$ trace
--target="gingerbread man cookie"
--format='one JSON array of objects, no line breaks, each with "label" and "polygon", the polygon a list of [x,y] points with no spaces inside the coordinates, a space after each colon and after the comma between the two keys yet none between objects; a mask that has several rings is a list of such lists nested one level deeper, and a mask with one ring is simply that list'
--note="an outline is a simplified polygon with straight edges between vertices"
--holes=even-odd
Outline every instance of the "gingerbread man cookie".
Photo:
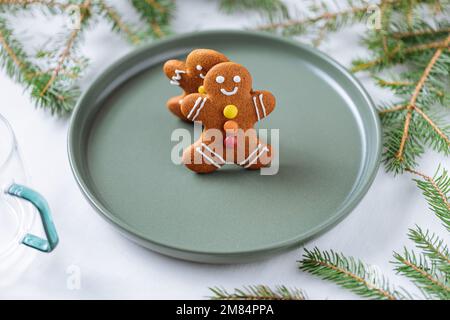
[{"label": "gingerbread man cookie", "polygon": [[188,94],[200,92],[201,93],[205,93],[203,85],[204,78],[209,70],[218,63],[227,62],[228,60],[226,56],[216,51],[208,49],[195,49],[187,57],[185,62],[178,60],[170,60],[165,63],[163,69],[165,74],[170,80],[170,84],[180,86],[184,91],[182,95],[170,98],[167,102],[168,109],[174,114],[184,120],[189,120],[181,113],[180,106],[180,101]]},{"label": "gingerbread man cookie", "polygon": [[275,108],[275,98],[269,91],[252,91],[252,77],[244,66],[232,62],[225,62],[216,65],[209,71],[204,80],[205,94],[198,93],[188,95],[181,101],[181,111],[185,117],[192,121],[201,121],[204,128],[199,140],[185,150],[183,154],[183,163],[191,170],[198,173],[207,173],[212,172],[229,162],[237,164],[249,169],[258,169],[269,164],[272,158],[272,147],[259,140],[254,127],[255,123],[269,115]]}]

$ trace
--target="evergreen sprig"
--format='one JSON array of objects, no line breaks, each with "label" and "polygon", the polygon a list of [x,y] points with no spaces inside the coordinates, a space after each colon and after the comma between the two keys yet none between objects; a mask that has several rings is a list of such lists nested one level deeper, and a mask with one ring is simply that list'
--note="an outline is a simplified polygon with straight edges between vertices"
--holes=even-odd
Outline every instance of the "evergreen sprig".
[{"label": "evergreen sprig", "polygon": [[433,298],[444,300],[450,299],[450,291],[449,274],[444,272],[437,268],[435,262],[429,259],[428,255],[424,253],[418,254],[405,248],[402,254],[394,252],[394,259],[395,270],[400,274],[412,280],[418,287],[422,289],[425,294]]},{"label": "evergreen sprig", "polygon": [[328,1],[316,1],[309,4],[309,13],[298,13],[296,17],[281,16],[276,19],[272,19],[269,23],[258,26],[257,30],[272,32],[286,36],[292,36],[307,35],[311,37],[314,45],[319,45],[326,36],[337,31],[345,26],[360,22],[366,15],[368,10],[371,6],[367,1],[361,0],[347,0],[345,7],[335,1],[333,8]]},{"label": "evergreen sprig", "polygon": [[220,0],[220,7],[224,12],[231,13],[248,10],[253,11],[257,11],[265,14],[271,19],[278,16],[282,18],[289,18],[289,13],[288,9],[284,3],[280,0]]},{"label": "evergreen sprig", "polygon": [[[421,290],[426,298],[450,299],[450,258],[447,244],[435,234],[428,231],[424,231],[417,225],[414,229],[410,229],[408,235],[420,252],[418,253],[405,248],[403,253],[394,252],[394,265],[397,272],[413,281]],[[387,293],[394,292],[398,294],[390,294],[397,298],[412,298],[410,294],[403,290],[391,289],[384,277],[379,278],[375,275],[376,282],[367,282],[371,285],[368,286],[365,279],[370,275],[370,268],[358,260],[333,252],[321,251],[316,248],[311,251],[306,250],[301,262],[301,269],[349,289],[356,293],[365,297],[378,297],[378,292]],[[414,180],[422,191],[431,209],[444,224],[449,232],[448,224],[450,216],[450,207],[448,203],[448,196],[450,192],[450,178],[446,170],[438,168],[433,178],[412,169],[406,169],[420,178]],[[375,291],[369,290],[376,287]]]},{"label": "evergreen sprig", "polygon": [[64,2],[49,0],[0,0],[0,13],[6,13],[15,14],[21,10],[32,9],[37,9],[44,13],[50,13],[54,14],[63,12],[71,2]]},{"label": "evergreen sprig", "polygon": [[417,171],[410,169],[408,171],[420,177],[422,179],[414,179],[418,186],[422,191],[425,198],[428,203],[429,207],[442,222],[442,223],[449,233],[450,231],[450,177],[447,170],[439,167],[433,177],[429,176]]},{"label": "evergreen sprig", "polygon": [[305,249],[302,260],[300,262],[300,269],[326,280],[334,282],[344,288],[348,289],[357,294],[367,298],[389,300],[405,299],[407,295],[405,291],[394,288],[384,276],[380,275],[377,269],[351,257],[347,257],[341,253],[338,253],[332,250],[328,251],[320,251],[317,247],[312,250]]},{"label": "evergreen sprig", "polygon": [[[403,173],[406,168],[415,168],[418,160],[428,147],[446,155],[450,154],[450,127],[446,116],[449,112],[443,108],[450,105],[449,75],[450,65],[450,23],[449,18],[450,2],[440,0],[381,0],[377,3],[370,3],[364,0],[330,1],[312,1],[308,12],[304,12],[295,18],[280,17],[276,20],[272,19],[267,24],[258,26],[257,29],[276,33],[286,36],[301,36],[312,41],[313,45],[319,45],[326,36],[347,26],[365,22],[369,29],[361,41],[371,52],[371,59],[355,59],[352,63],[352,72],[368,71],[380,86],[392,90],[397,97],[395,102],[383,102],[378,106],[384,129],[384,142],[383,161],[388,171]],[[390,79],[380,77],[383,73],[401,65],[407,66],[407,71],[397,74]]]},{"label": "evergreen sprig", "polygon": [[273,289],[268,286],[264,285],[250,285],[252,286],[247,286],[241,289],[236,288],[233,292],[229,292],[222,288],[217,287],[209,288],[213,294],[210,298],[214,300],[305,300],[306,297],[302,291],[298,289],[292,289],[285,286],[278,286]]},{"label": "evergreen sprig", "polygon": [[145,36],[142,32],[136,31],[137,28],[126,21],[122,16],[113,6],[109,5],[106,1],[102,0],[98,0],[94,3],[100,15],[111,23],[111,29],[116,32],[125,36],[125,38],[129,41],[134,45],[139,45],[145,40]]},{"label": "evergreen sprig", "polygon": [[[23,48],[21,44],[14,36],[12,31],[8,28],[5,20],[0,17],[0,65],[12,79],[23,84],[25,88],[30,94],[31,98],[35,100],[37,106],[49,108],[52,113],[62,113],[70,111],[76,100],[79,94],[78,86],[72,85],[72,79],[66,74],[60,73],[51,81],[53,77],[52,71],[42,70],[37,64],[33,63]],[[45,94],[41,94],[45,90]]]},{"label": "evergreen sprig", "polygon": [[[138,45],[149,39],[161,37],[168,33],[170,20],[173,9],[173,1],[165,0],[130,0],[140,15],[142,21],[147,22],[148,28],[143,30],[126,20],[115,7],[106,0],[0,0],[0,44],[0,65],[12,79],[22,84],[31,97],[36,106],[48,109],[51,113],[61,115],[69,113],[73,108],[80,94],[79,81],[89,61],[79,53],[84,34],[88,28],[92,26],[102,18],[107,20],[111,24],[112,30],[122,35],[132,44]],[[28,53],[11,28],[8,27],[8,20],[1,15],[13,15],[23,10],[33,11],[38,10],[49,15],[67,15],[69,6],[76,6],[80,11],[80,27],[59,33],[43,48],[39,48],[36,52]]]},{"label": "evergreen sprig", "polygon": [[[374,267],[359,260],[334,251],[322,251],[316,247],[311,250],[305,249],[299,267],[302,270],[325,280],[330,281],[359,295],[366,298],[395,300],[400,299],[411,299],[416,297],[403,289],[395,287]],[[408,231],[408,237],[415,245],[419,252],[404,248],[403,253],[394,252],[394,268],[399,274],[408,278],[420,289],[423,294],[421,298],[450,300],[450,253],[446,242],[434,233],[416,226]],[[447,228],[447,232],[450,232],[448,225],[450,214],[450,208],[448,204],[448,196],[450,192],[450,179],[446,169],[438,168],[434,176],[432,177],[410,169],[407,170],[420,178],[414,180],[422,191],[431,209]],[[214,299],[245,298],[256,300],[261,299],[267,299],[274,291],[265,285],[248,290],[246,286],[242,289],[235,289],[234,293],[229,293],[224,289],[212,288]],[[282,296],[286,299],[292,299],[291,295],[287,293]],[[298,289],[291,289],[291,292],[303,292]]]},{"label": "evergreen sprig", "polygon": [[408,236],[423,253],[436,267],[439,270],[445,275],[450,276],[450,253],[448,248],[444,241],[434,233],[430,233],[430,231],[424,231],[418,226],[416,226],[415,229],[410,229],[408,235]]},{"label": "evergreen sprig", "polygon": [[133,6],[139,13],[142,19],[147,22],[149,27],[148,31],[151,36],[155,38],[160,38],[165,36],[170,33],[169,25],[170,21],[174,7],[174,2],[171,0],[131,0]]}]

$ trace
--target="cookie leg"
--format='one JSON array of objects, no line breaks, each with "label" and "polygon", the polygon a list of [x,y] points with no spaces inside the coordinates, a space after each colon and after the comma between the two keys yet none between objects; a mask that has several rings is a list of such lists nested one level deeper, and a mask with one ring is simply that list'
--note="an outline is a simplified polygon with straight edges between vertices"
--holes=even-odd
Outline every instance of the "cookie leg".
[{"label": "cookie leg", "polygon": [[263,167],[269,166],[272,160],[272,149],[271,145],[261,142],[259,139],[256,144],[252,144],[246,146],[246,158],[238,164],[247,169],[254,170],[259,169]]},{"label": "cookie leg", "polygon": [[220,153],[213,150],[212,146],[200,140],[195,143],[186,149],[183,153],[183,162],[187,168],[197,173],[210,173],[215,171],[221,167],[225,164],[225,160]]},{"label": "cookie leg", "polygon": [[183,95],[179,95],[181,96],[177,96],[170,98],[167,102],[167,107],[171,113],[172,113],[179,118],[185,121],[190,121],[182,114],[181,110],[180,101],[183,97]]}]

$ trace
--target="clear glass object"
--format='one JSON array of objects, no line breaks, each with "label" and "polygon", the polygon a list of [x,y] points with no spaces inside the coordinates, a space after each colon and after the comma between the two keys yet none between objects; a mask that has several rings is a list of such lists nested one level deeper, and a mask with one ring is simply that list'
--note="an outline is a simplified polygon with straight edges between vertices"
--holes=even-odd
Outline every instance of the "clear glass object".
[{"label": "clear glass object", "polygon": [[[0,241],[0,286],[8,285],[16,280],[28,267],[36,255],[37,251],[51,252],[58,243],[58,239],[46,201],[36,192],[26,187],[27,178],[18,148],[15,136],[11,127],[4,117],[0,114]],[[33,235],[42,232],[43,228],[47,239],[45,239]]]}]

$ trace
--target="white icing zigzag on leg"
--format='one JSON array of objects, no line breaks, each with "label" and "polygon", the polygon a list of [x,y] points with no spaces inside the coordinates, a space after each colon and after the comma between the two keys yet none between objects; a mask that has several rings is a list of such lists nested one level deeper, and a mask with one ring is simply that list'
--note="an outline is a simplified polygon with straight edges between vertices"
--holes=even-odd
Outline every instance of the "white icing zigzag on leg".
[{"label": "white icing zigzag on leg", "polygon": [[240,165],[242,165],[246,163],[248,161],[249,161],[252,156],[259,151],[259,150],[262,146],[262,144],[258,144],[257,149],[256,147],[254,151],[253,149],[253,152],[249,154],[249,155],[245,160],[240,163]]},{"label": "white icing zigzag on leg", "polygon": [[202,146],[206,149],[212,154],[218,158],[222,163],[225,163],[226,162],[221,155],[220,155],[212,150],[209,146],[204,143],[202,143]]},{"label": "white icing zigzag on leg", "polygon": [[257,156],[250,162],[244,167],[247,168],[248,168],[255,163],[256,163],[259,158],[265,153],[269,151],[268,147],[266,145]]}]

